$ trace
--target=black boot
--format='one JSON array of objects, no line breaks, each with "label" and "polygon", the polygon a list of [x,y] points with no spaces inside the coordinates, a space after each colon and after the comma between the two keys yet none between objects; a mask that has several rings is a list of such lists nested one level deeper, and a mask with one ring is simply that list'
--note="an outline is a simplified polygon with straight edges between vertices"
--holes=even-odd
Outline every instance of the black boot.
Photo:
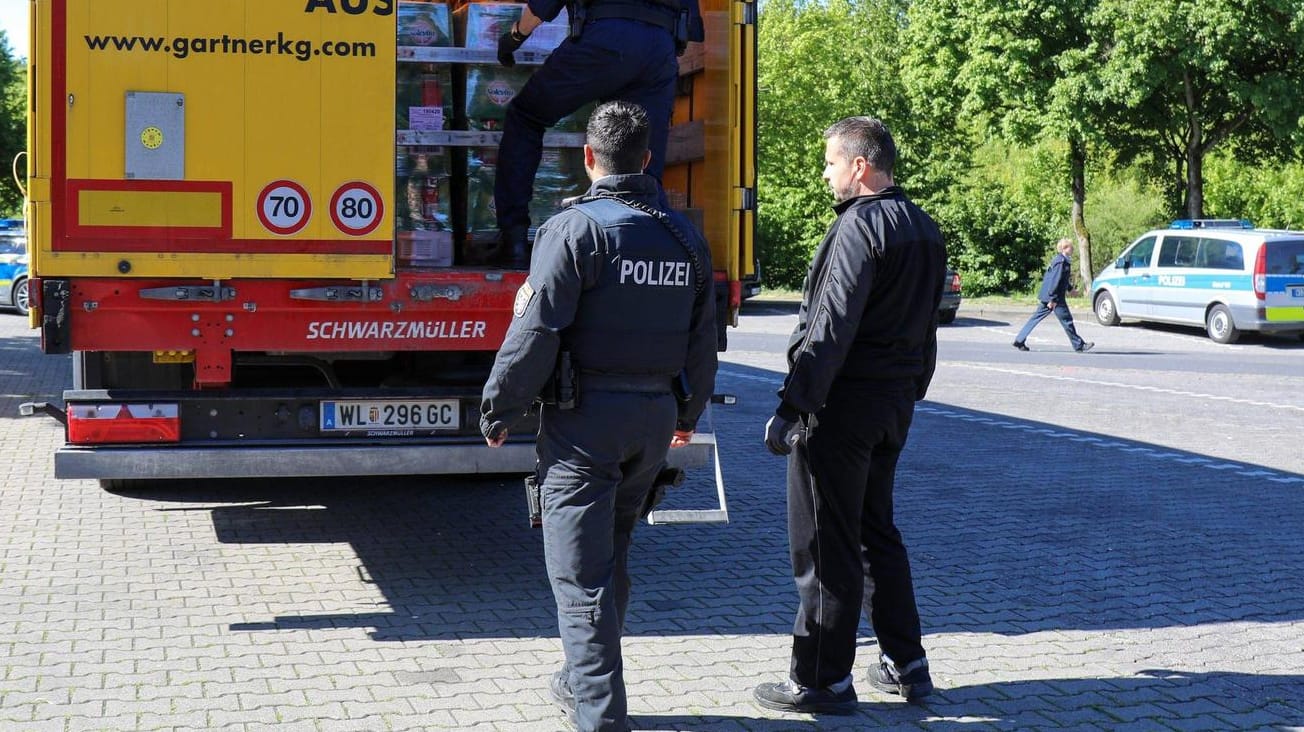
[{"label": "black boot", "polygon": [[515,225],[500,231],[498,254],[499,263],[505,267],[515,269],[528,269],[530,264],[531,248],[528,236],[528,227],[524,225]]}]

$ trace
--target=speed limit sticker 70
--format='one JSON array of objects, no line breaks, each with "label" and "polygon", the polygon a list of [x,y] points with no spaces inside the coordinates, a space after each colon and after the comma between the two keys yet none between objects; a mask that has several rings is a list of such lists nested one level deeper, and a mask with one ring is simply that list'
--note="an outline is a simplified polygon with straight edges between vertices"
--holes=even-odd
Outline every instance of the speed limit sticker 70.
[{"label": "speed limit sticker 70", "polygon": [[369,184],[361,181],[353,181],[344,184],[338,188],[331,198],[330,209],[332,220],[338,229],[348,235],[361,236],[369,233],[376,229],[382,219],[383,205],[379,191]]},{"label": "speed limit sticker 70", "polygon": [[259,195],[257,202],[257,213],[260,221],[268,230],[276,234],[287,235],[297,233],[305,227],[311,215],[311,201],[304,187],[290,180],[277,180],[265,186]]}]

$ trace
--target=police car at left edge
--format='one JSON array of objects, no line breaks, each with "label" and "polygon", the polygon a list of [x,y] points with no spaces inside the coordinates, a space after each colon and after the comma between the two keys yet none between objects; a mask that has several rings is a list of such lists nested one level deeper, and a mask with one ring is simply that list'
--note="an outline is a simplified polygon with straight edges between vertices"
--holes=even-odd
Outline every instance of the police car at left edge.
[{"label": "police car at left edge", "polygon": [[0,307],[13,309],[23,316],[29,311],[28,266],[27,241],[22,221],[11,219],[0,220]]}]

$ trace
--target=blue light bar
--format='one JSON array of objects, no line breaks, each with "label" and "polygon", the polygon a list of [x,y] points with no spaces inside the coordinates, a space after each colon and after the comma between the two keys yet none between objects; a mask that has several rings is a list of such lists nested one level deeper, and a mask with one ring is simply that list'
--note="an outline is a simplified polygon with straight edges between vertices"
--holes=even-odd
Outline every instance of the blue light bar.
[{"label": "blue light bar", "polygon": [[1254,229],[1254,224],[1248,219],[1179,219],[1171,222],[1170,228],[1175,229],[1220,228]]}]

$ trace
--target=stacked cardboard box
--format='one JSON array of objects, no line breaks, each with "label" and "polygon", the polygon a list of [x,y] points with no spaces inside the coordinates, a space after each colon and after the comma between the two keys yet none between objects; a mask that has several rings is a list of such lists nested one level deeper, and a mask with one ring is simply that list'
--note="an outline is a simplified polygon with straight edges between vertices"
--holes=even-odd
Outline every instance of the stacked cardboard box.
[{"label": "stacked cardboard box", "polygon": [[[501,131],[508,105],[525,84],[536,67],[524,63],[510,69],[494,64],[411,63],[433,55],[420,52],[419,47],[446,46],[455,37],[457,45],[480,50],[496,50],[499,37],[520,17],[523,4],[492,2],[464,4],[450,15],[444,2],[400,2],[398,6],[398,44],[400,51],[396,95],[396,129],[408,131],[464,129],[475,131]],[[493,194],[498,148],[424,147],[404,145],[396,152],[395,225],[398,262],[403,267],[449,266],[455,261],[471,265],[495,263],[498,236]],[[544,148],[528,212],[535,228],[561,209],[561,200],[583,194],[588,185],[579,148]],[[526,51],[552,51],[569,34],[565,11],[556,19],[537,28],[522,47]],[[553,131],[583,132],[593,105],[589,105],[555,124]],[[466,171],[465,177],[451,177],[452,170]]]},{"label": "stacked cardboard box", "polygon": [[397,22],[397,45],[401,47],[447,47],[453,45],[453,36],[448,5],[441,2],[423,2],[405,1],[399,3]]},{"label": "stacked cardboard box", "polygon": [[[487,2],[472,2],[458,9],[454,14],[454,23],[459,45],[469,49],[496,50],[499,38],[520,18],[524,4]],[[563,42],[569,34],[568,13],[564,8],[554,20],[544,23],[535,29],[520,48],[525,51],[550,52]]]}]

